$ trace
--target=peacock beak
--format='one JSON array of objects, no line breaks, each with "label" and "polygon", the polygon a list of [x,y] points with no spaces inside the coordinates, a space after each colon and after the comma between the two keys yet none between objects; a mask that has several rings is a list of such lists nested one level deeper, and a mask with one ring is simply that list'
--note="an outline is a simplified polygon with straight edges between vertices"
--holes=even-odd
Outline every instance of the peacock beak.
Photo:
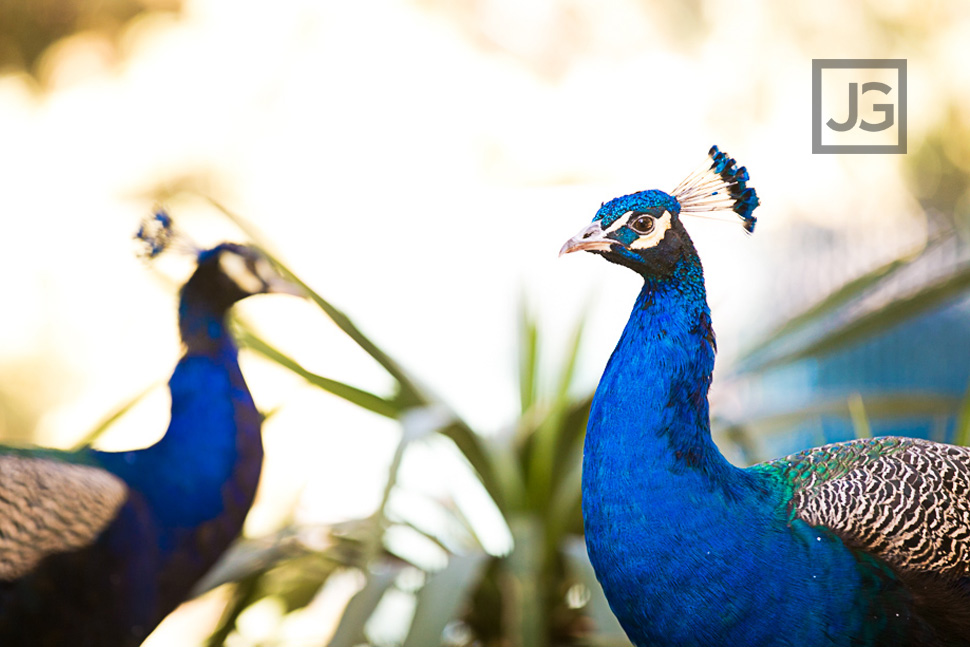
[{"label": "peacock beak", "polygon": [[279,277],[274,277],[266,281],[265,293],[280,294],[287,294],[300,297],[308,297],[307,291],[300,285],[292,281]]},{"label": "peacock beak", "polygon": [[263,282],[265,286],[262,290],[264,294],[291,294],[296,297],[306,297],[310,296],[304,287],[298,283],[285,279],[281,276],[263,277]]},{"label": "peacock beak", "polygon": [[299,282],[284,277],[283,272],[277,268],[273,264],[267,257],[261,255],[255,260],[252,270],[262,285],[262,289],[256,291],[262,293],[285,294],[301,297],[309,297],[308,291]]},{"label": "peacock beak", "polygon": [[579,233],[575,236],[566,241],[560,251],[559,256],[576,251],[608,251],[619,242],[607,237],[607,231],[602,228],[599,222],[593,222]]}]

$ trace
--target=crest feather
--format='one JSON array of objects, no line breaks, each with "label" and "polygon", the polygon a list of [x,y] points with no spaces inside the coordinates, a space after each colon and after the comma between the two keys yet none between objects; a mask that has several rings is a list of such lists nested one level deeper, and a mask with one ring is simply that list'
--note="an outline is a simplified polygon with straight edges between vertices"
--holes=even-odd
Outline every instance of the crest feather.
[{"label": "crest feather", "polygon": [[744,229],[749,233],[753,232],[757,219],[752,213],[761,203],[754,188],[746,185],[750,178],[745,167],[738,167],[735,160],[719,150],[717,146],[712,146],[704,163],[676,187],[671,193],[681,205],[681,214],[700,216],[720,211],[732,211],[741,218]]},{"label": "crest feather", "polygon": [[164,209],[158,208],[152,216],[143,219],[134,237],[142,246],[139,255],[148,260],[154,259],[168,249],[175,249],[180,252],[198,256],[202,250],[189,238],[174,227],[173,220]]}]

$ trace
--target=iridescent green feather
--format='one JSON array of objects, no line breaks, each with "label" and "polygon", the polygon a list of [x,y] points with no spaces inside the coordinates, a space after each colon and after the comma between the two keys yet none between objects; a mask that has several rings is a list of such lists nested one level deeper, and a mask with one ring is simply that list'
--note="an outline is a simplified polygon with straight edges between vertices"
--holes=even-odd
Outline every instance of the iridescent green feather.
[{"label": "iridescent green feather", "polygon": [[768,474],[790,485],[792,495],[842,477],[855,470],[862,469],[881,458],[893,455],[913,444],[911,439],[896,437],[877,437],[830,444],[805,450],[789,456],[768,461],[752,466],[750,470]]}]

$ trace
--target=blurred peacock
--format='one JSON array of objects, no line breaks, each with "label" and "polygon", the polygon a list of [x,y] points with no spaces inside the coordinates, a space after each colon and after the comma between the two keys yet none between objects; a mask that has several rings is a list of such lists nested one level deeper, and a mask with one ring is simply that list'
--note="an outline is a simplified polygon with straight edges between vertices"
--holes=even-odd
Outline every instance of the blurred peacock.
[{"label": "blurred peacock", "polygon": [[[139,645],[161,620],[185,599],[193,586],[238,535],[255,495],[262,465],[261,418],[240,371],[236,347],[225,321],[229,309],[239,300],[255,294],[296,291],[293,285],[283,280],[261,253],[249,246],[225,243],[198,253],[197,268],[181,290],[179,324],[185,351],[170,380],[171,420],[163,439],[147,449],[114,453],[87,448],[72,452],[38,449],[0,448],[0,645],[113,647]],[[143,225],[138,235],[153,256],[176,240],[169,216],[161,212]]]},{"label": "blurred peacock", "polygon": [[903,437],[880,437],[827,445],[741,470],[723,458],[711,439],[707,395],[714,363],[715,345],[701,264],[680,217],[732,210],[752,232],[759,201],[745,169],[714,146],[704,164],[669,194],[653,189],[616,198],[602,205],[591,224],[563,245],[562,254],[584,249],[637,272],[645,280],[630,317],[600,381],[593,400],[585,444],[582,486],[584,524],[589,555],[614,613],[636,646],[754,647],[759,646],[970,646],[970,449]]}]

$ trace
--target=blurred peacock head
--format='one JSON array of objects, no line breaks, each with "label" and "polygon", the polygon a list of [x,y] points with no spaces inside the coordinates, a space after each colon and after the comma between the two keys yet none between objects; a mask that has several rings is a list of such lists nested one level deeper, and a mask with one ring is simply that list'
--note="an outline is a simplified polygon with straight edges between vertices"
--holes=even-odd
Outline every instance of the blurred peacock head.
[{"label": "blurred peacock head", "polygon": [[214,303],[221,303],[229,305],[249,296],[258,294],[281,293],[302,296],[306,295],[300,287],[284,278],[261,251],[252,246],[226,242],[200,253],[198,257],[198,265],[189,283],[193,283]]},{"label": "blurred peacock head", "polygon": [[142,223],[135,237],[143,246],[142,255],[152,260],[167,249],[175,249],[196,256],[197,266],[193,274],[183,288],[183,295],[189,290],[194,297],[206,302],[216,310],[226,310],[240,300],[256,294],[281,293],[306,296],[301,287],[283,277],[263,252],[253,246],[224,242],[210,249],[201,249],[174,227],[171,217],[164,210],[158,209],[153,216]]},{"label": "blurred peacock head", "polygon": [[671,271],[686,252],[693,254],[693,246],[679,218],[683,215],[718,218],[717,214],[732,211],[740,218],[746,231],[753,232],[756,221],[753,212],[760,202],[754,189],[747,186],[748,174],[744,167],[737,167],[736,162],[714,146],[710,150],[704,163],[669,194],[658,190],[647,190],[613,199],[601,206],[592,223],[564,244],[559,255],[584,250],[599,254],[608,260],[629,267],[646,276],[663,276]]}]

